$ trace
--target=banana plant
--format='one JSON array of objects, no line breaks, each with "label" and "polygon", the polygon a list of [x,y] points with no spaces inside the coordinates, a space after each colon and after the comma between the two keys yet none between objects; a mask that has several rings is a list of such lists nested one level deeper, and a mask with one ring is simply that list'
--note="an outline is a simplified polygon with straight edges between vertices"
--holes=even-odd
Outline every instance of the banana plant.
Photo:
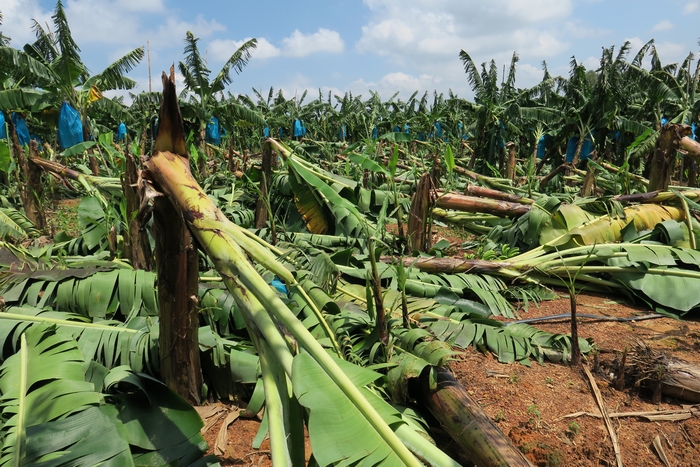
[{"label": "banana plant", "polygon": [[171,464],[197,466],[219,465],[214,457],[202,457],[207,447],[199,431],[203,423],[193,408],[157,380],[121,367],[108,370],[93,361],[87,360],[71,336],[56,333],[54,326],[43,324],[28,329],[17,337],[15,353],[5,359],[0,369],[0,391],[3,401],[0,405],[0,430],[2,441],[0,452],[0,466],[34,465],[48,462],[56,466],[138,466]]},{"label": "banana plant", "polygon": [[37,236],[39,232],[31,221],[22,213],[13,207],[10,206],[6,207],[0,207],[0,240],[20,240],[32,237]]},{"label": "banana plant", "polygon": [[[269,251],[257,247],[212,204],[191,175],[174,87],[174,77],[163,74],[164,98],[160,121],[160,128],[154,154],[146,164],[147,174],[152,183],[165,193],[182,212],[189,227],[200,244],[210,256],[246,320],[248,329],[264,338],[264,347],[259,347],[257,352],[266,351],[275,361],[266,380],[277,383],[269,391],[276,391],[277,397],[266,397],[268,412],[278,415],[269,419],[271,433],[275,433],[272,445],[274,464],[290,466],[295,454],[286,437],[289,432],[289,419],[284,416],[287,409],[274,401],[288,398],[291,390],[315,420],[333,422],[323,415],[327,410],[332,414],[339,414],[326,403],[320,406],[312,402],[321,401],[313,397],[307,399],[298,374],[323,374],[325,388],[336,388],[347,402],[345,414],[353,417],[359,423],[353,426],[353,432],[361,425],[363,454],[342,452],[336,459],[361,459],[369,455],[373,463],[400,464],[419,466],[420,462],[399,439],[395,431],[404,423],[389,414],[382,416],[357,386],[364,386],[371,381],[354,382],[308,331],[248,261],[242,246],[259,261],[278,272],[289,287],[295,288],[299,285],[289,271],[285,272],[275,266],[276,261]],[[294,357],[270,314],[290,332],[304,352]],[[322,445],[312,440],[315,453],[323,451]],[[327,400],[337,407],[338,400],[332,398]],[[326,430],[332,425],[324,424]]]}]

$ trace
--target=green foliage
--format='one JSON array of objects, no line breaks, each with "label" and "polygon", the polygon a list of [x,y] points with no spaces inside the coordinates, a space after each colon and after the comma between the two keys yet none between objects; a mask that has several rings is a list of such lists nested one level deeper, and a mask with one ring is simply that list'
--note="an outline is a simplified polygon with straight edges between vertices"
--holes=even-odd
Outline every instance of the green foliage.
[{"label": "green foliage", "polygon": [[10,240],[8,239],[20,240],[29,237],[37,236],[39,232],[31,221],[23,214],[16,209],[11,207],[0,207],[0,240]]},{"label": "green foliage", "polygon": [[[309,410],[309,419],[308,426],[314,457],[320,465],[331,465],[342,461],[349,462],[361,461],[372,464],[385,465],[396,465],[402,462],[399,457],[385,444],[351,402],[345,399],[330,378],[312,358],[303,353],[295,356],[293,371],[293,387],[300,404]],[[368,389],[363,389],[362,393],[393,429],[403,422],[399,413],[379,396]],[[346,371],[357,386],[362,387],[378,379],[381,375],[375,372],[338,360],[338,364]],[[353,427],[351,437],[347,428]]]},{"label": "green foliage", "polygon": [[[655,124],[666,114],[676,123],[694,123],[698,77],[687,61],[676,67],[662,67],[651,42],[628,63],[629,44],[604,49],[599,69],[592,73],[573,58],[568,78],[552,77],[544,64],[542,83],[525,90],[515,88],[516,53],[503,77],[493,60],[478,67],[464,50],[459,56],[475,96],[474,103],[451,95],[413,95],[408,99],[327,95],[304,103],[306,94],[287,100],[281,92],[255,93],[258,100],[223,93],[252,57],[258,41],[251,39],[234,52],[217,75],[210,73],[196,37],[187,32],[184,59],[178,66],[186,84],[181,104],[192,163],[215,173],[202,182],[209,198],[236,226],[251,227],[260,178],[257,160],[263,125],[275,135],[282,128],[289,139],[295,118],[304,122],[310,132],[298,141],[274,144],[282,159],[274,170],[269,206],[281,241],[275,245],[259,244],[273,259],[266,263],[256,256],[253,262],[266,281],[284,276],[288,293],[278,293],[261,283],[252,291],[273,300],[255,309],[259,314],[289,309],[318,344],[334,348],[347,360],[337,363],[387,425],[399,431],[412,424],[383,400],[388,392],[397,402],[408,399],[407,381],[431,366],[444,366],[460,349],[470,346],[493,353],[502,362],[565,361],[570,358],[571,336],[546,333],[526,324],[497,321],[491,315],[517,319],[520,306],[553,296],[544,285],[571,278],[572,292],[584,286],[630,294],[658,309],[683,314],[700,306],[700,256],[689,245],[696,229],[673,200],[663,205],[626,207],[614,199],[573,197],[584,171],[574,166],[537,193],[539,169],[533,155],[542,136],[551,137],[542,174],[557,167],[569,137],[594,137],[594,148],[619,165],[619,170],[591,161],[583,169],[597,169],[596,188],[607,195],[643,190],[642,167],[656,140]],[[81,232],[75,239],[58,236],[54,245],[28,250],[3,243],[3,261],[11,256],[19,267],[2,269],[1,292],[8,308],[0,316],[0,345],[6,352],[0,378],[3,400],[0,430],[18,431],[3,437],[0,466],[18,452],[29,462],[65,457],[69,449],[82,459],[72,465],[204,465],[198,419],[189,407],[139,371],[158,374],[156,275],[129,269],[118,245],[128,220],[119,182],[81,175],[76,186],[88,194],[77,209]],[[336,463],[392,465],[400,460],[366,415],[300,341],[300,326],[292,330],[276,314],[271,326],[278,337],[274,358],[292,361],[291,388],[287,388],[288,368],[275,368],[265,357],[269,335],[250,337],[239,297],[216,281],[240,276],[206,271],[200,283],[200,346],[205,379],[213,395],[226,398],[255,383],[250,409],[291,394],[306,409],[315,461],[324,466]],[[36,41],[21,51],[0,45],[0,110],[24,110],[33,121],[64,99],[75,105],[97,140],[65,150],[60,156],[68,164],[94,148],[108,175],[117,176],[125,159],[110,131],[121,118],[129,122],[132,153],[149,152],[160,93],[134,95],[131,107],[100,97],[105,89],[129,89],[135,82],[125,77],[143,57],[142,47],[130,52],[98,74],[90,76],[73,39],[63,5],[58,2],[50,32],[36,24]],[[490,273],[421,272],[417,268],[378,263],[379,292],[365,290],[370,255],[402,256],[409,200],[419,175],[430,169],[431,160],[447,169],[447,176],[434,172],[439,186],[460,190],[468,183],[530,197],[530,213],[513,220],[479,213],[462,217],[466,229],[479,235],[473,259],[500,262]],[[470,168],[495,173],[505,141],[517,141],[528,185],[471,172]],[[39,233],[17,209],[0,208],[0,239],[18,242]],[[200,142],[202,131],[213,115],[231,132],[219,147]],[[380,342],[376,330],[376,292],[389,320],[388,343]],[[76,404],[67,413],[45,418],[40,398]],[[2,389],[10,378],[19,381],[31,370],[47,373],[28,385]],[[11,172],[10,143],[0,142],[0,172]],[[451,242],[437,242],[429,255],[447,257]],[[266,414],[265,427],[278,436],[280,420]],[[527,409],[535,428],[540,426],[541,413],[534,404]],[[652,54],[652,68],[641,69],[641,56]],[[241,181],[221,168],[236,165]],[[7,195],[17,200],[16,182],[11,181]],[[265,229],[254,232],[255,242],[271,234]],[[438,121],[445,131],[442,139],[433,135]],[[448,212],[439,218],[451,223],[459,218]],[[591,351],[591,342],[579,340],[582,352]],[[346,126],[349,134],[338,142],[338,129]],[[203,258],[202,268],[215,266],[210,258]],[[53,134],[52,122],[44,122],[46,134]],[[699,209],[689,194],[686,200],[692,209]],[[410,133],[392,131],[410,125]],[[376,125],[379,140],[370,139]],[[107,432],[109,441],[93,435]],[[157,430],[170,427],[167,437]],[[49,364],[59,372],[49,375]],[[249,281],[240,290],[251,291]]]},{"label": "green foliage", "polygon": [[202,422],[193,408],[161,383],[144,375],[139,375],[119,366],[110,371],[93,362],[87,364],[76,342],[66,335],[55,333],[52,327],[42,325],[31,328],[21,335],[17,353],[6,359],[0,368],[0,392],[2,396],[0,427],[3,443],[0,453],[0,465],[32,465],[50,460],[56,466],[85,466],[102,465],[129,466],[162,465],[173,462],[183,465],[214,465],[216,460],[201,458],[207,447],[199,433]]}]

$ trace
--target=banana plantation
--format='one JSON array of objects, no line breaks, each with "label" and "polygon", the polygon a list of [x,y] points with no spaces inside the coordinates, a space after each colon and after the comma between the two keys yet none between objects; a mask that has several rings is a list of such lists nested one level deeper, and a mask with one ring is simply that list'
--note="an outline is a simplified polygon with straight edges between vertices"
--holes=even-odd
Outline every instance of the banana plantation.
[{"label": "banana plantation", "polygon": [[[471,348],[507,365],[588,367],[597,357],[598,343],[578,334],[577,295],[583,291],[620,299],[644,309],[646,318],[692,319],[700,306],[700,195],[696,127],[700,114],[699,67],[692,54],[681,63],[663,64],[652,39],[637,51],[628,43],[603,49],[598,68],[588,69],[573,57],[568,76],[551,76],[544,62],[542,81],[528,90],[516,87],[517,52],[500,76],[497,62],[476,64],[465,50],[455,54],[474,93],[471,99],[436,93],[410,96],[306,95],[288,98],[273,89],[233,94],[234,79],[255,56],[256,39],[241,44],[220,70],[211,71],[194,34],[185,35],[182,59],[155,80],[158,91],[136,93],[129,72],[144,59],[145,48],[134,49],[97,74],[86,69],[59,0],[50,25],[34,24],[36,41],[16,50],[0,32],[0,426],[0,466],[215,466],[221,461],[202,436],[203,421],[197,408],[223,400],[261,418],[252,451],[267,437],[273,466],[459,466],[528,466],[536,462],[507,438],[449,367]],[[549,332],[526,318],[529,311],[561,294],[570,298],[566,332]],[[680,400],[700,402],[700,372],[694,367],[695,381],[670,385],[660,370],[646,375],[653,398],[669,387]],[[625,376],[626,348],[616,378]],[[181,90],[175,87],[175,71],[185,79]]]}]

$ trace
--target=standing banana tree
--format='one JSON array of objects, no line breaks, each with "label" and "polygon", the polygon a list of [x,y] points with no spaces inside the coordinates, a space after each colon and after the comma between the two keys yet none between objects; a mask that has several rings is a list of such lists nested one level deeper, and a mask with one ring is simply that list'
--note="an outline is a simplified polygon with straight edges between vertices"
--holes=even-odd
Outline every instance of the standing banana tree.
[{"label": "standing banana tree", "polygon": [[199,144],[199,152],[202,157],[206,154],[206,130],[209,123],[214,117],[228,119],[229,121],[242,120],[262,126],[265,122],[261,115],[233,99],[223,100],[216,96],[223,96],[224,89],[232,82],[231,72],[235,71],[239,75],[252,56],[252,52],[257,46],[257,39],[251,39],[244,43],[231,55],[217,75],[210,81],[211,72],[207,67],[206,59],[200,53],[198,46],[198,39],[188,30],[185,40],[185,60],[178,63],[178,68],[184,79],[185,88],[183,97],[190,93],[192,94],[188,100],[182,103],[182,112],[185,119],[194,123],[197,132]]},{"label": "standing banana tree", "polygon": [[[0,33],[0,111],[29,111],[42,94],[36,87],[49,82],[52,78],[51,70],[25,52],[9,47],[10,38]],[[2,23],[2,16],[0,12],[0,26]]]},{"label": "standing banana tree", "polygon": [[513,54],[507,76],[498,88],[498,69],[494,61],[491,61],[487,70],[486,63],[482,63],[480,72],[469,54],[463,50],[460,53],[460,58],[464,66],[468,81],[475,94],[475,101],[471,106],[476,115],[476,119],[469,129],[476,134],[476,141],[473,154],[469,164],[470,168],[475,167],[477,161],[485,168],[487,163],[493,166],[504,158],[504,148],[508,134],[518,134],[519,130],[512,124],[512,120],[519,115],[519,108],[516,101],[518,93],[515,87],[515,79],[516,65],[519,59],[517,53]]},{"label": "standing banana tree", "polygon": [[[91,133],[87,117],[89,107],[95,102],[103,99],[103,91],[133,89],[137,83],[126,76],[144,57],[144,48],[140,47],[133,50],[111,64],[98,74],[90,75],[80,56],[80,49],[73,38],[62,2],[58,0],[52,17],[54,30],[46,30],[34,19],[35,42],[24,46],[25,53],[43,65],[48,72],[48,81],[40,85],[46,92],[44,100],[46,104],[55,110],[54,117],[63,102],[66,102],[79,112],[83,128],[83,139],[88,140]],[[22,64],[15,61],[13,67]],[[106,104],[112,102],[107,100]]]},{"label": "standing banana tree", "polygon": [[[0,32],[0,46],[5,46],[9,45],[10,39],[12,39],[8,37],[3,35],[1,31]],[[0,14],[0,25],[2,24],[3,18],[1,11]]]}]

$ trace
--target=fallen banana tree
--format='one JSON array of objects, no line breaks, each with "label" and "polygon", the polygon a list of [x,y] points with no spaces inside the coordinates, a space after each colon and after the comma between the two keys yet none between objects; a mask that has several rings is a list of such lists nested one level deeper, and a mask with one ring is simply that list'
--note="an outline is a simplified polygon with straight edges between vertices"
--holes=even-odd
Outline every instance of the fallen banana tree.
[{"label": "fallen banana tree", "polygon": [[[401,258],[404,267],[434,274],[438,273],[458,275],[470,272],[496,276],[512,281],[531,282],[556,286],[566,286],[575,277],[574,284],[576,288],[608,293],[612,291],[635,296],[650,307],[673,311],[682,315],[700,306],[700,271],[696,268],[700,261],[700,252],[693,249],[655,243],[625,243],[583,245],[565,248],[549,246],[536,249],[509,259],[496,262],[476,259],[444,258]],[[392,257],[383,257],[381,261],[391,264],[400,259]]]},{"label": "fallen banana tree", "polygon": [[[522,452],[510,443],[504,443],[504,437],[498,427],[483,411],[476,401],[471,398],[466,390],[449,371],[443,368],[437,368],[425,367],[418,378],[421,398],[432,414],[440,421],[442,426],[456,441],[461,448],[468,452],[478,453],[478,457],[472,459],[478,466],[497,465],[507,465],[513,467],[532,465]],[[486,436],[489,442],[485,449],[477,445],[482,436]],[[463,410],[466,406],[470,410]]]},{"label": "fallen banana tree", "polygon": [[[368,398],[361,388],[380,375],[354,382],[339,365],[309,332],[252,266],[244,250],[260,263],[274,271],[290,288],[300,288],[294,276],[277,262],[273,255],[243,233],[214,206],[191,175],[171,70],[170,78],[163,74],[164,89],[159,131],[154,153],[145,164],[144,178],[165,194],[181,212],[186,223],[200,245],[212,260],[243,314],[251,333],[258,333],[265,343],[263,349],[275,363],[262,365],[266,385],[266,403],[271,436],[271,447],[274,465],[293,465],[292,459],[298,459],[300,446],[291,445],[289,435],[292,429],[289,408],[285,403],[293,391],[300,404],[309,410],[309,431],[314,454],[319,464],[326,465],[348,459],[361,459],[369,455],[377,463],[417,466],[421,464],[407,446],[421,441],[407,431],[406,425],[396,413],[382,408],[383,417],[377,410],[376,398]],[[321,420],[342,409],[345,422],[352,417],[351,430],[361,434],[361,441],[355,438],[354,445],[349,439],[327,447],[329,425]],[[283,326],[294,338],[303,352],[295,356],[276,322]],[[340,399],[325,400],[318,391],[322,387],[343,395]],[[437,456],[437,448],[424,448]],[[319,386],[310,388],[309,381],[316,381]],[[340,436],[337,429],[331,433]],[[398,437],[406,431],[402,440]]]},{"label": "fallen banana tree", "polygon": [[523,204],[533,204],[535,200],[520,195],[508,193],[502,191],[476,185],[468,185],[465,189],[465,195],[489,198]]},{"label": "fallen banana tree", "polygon": [[484,213],[497,215],[503,217],[518,217],[524,214],[530,210],[530,205],[517,202],[499,200],[462,195],[454,193],[445,193],[437,198],[435,205],[440,208],[447,209],[452,209],[462,211]]}]

